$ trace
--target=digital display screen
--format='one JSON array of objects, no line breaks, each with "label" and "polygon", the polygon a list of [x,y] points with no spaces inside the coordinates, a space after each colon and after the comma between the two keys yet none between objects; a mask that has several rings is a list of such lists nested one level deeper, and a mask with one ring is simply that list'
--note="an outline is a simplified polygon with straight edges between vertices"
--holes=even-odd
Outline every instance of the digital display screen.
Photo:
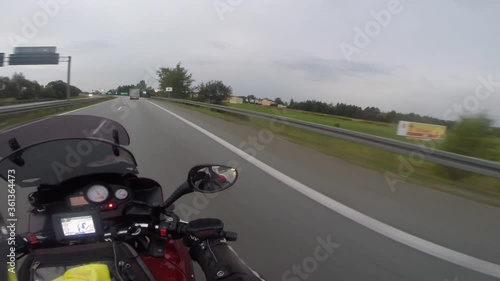
[{"label": "digital display screen", "polygon": [[69,198],[70,204],[73,207],[77,206],[81,206],[89,204],[85,198],[83,197],[85,196],[78,196],[76,197],[71,197]]},{"label": "digital display screen", "polygon": [[96,233],[94,222],[92,216],[88,215],[83,216],[62,218],[61,219],[61,224],[64,236],[82,235],[87,234],[91,234]]}]

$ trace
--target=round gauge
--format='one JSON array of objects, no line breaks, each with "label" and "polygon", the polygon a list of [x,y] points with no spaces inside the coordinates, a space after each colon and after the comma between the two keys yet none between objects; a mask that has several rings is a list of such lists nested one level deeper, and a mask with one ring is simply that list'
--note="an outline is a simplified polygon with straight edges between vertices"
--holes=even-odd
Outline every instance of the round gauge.
[{"label": "round gauge", "polygon": [[93,185],[87,190],[86,195],[86,196],[91,202],[96,203],[100,203],[106,200],[109,196],[109,192],[107,188],[105,186],[101,185]]},{"label": "round gauge", "polygon": [[120,188],[121,189],[117,189],[114,194],[117,199],[122,200],[127,198],[128,196],[128,191],[126,189]]}]

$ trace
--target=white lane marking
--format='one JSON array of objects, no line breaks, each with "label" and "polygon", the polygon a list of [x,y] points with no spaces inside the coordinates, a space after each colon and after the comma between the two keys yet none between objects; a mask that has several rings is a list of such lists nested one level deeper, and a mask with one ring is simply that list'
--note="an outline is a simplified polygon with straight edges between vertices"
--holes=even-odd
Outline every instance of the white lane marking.
[{"label": "white lane marking", "polygon": [[78,111],[90,108],[91,107],[106,103],[114,100],[112,99],[113,100],[106,101],[91,105],[87,106],[81,108],[66,112],[59,114],[56,115],[59,116],[60,116],[72,113]]},{"label": "white lane marking", "polygon": [[476,258],[447,248],[415,236],[405,232],[379,221],[334,200],[320,193],[253,157],[226,141],[195,124],[180,116],[152,102],[148,101],[150,103],[187,124],[254,165],[266,173],[280,181],[309,198],[326,207],[382,235],[420,251],[441,259],[484,274],[496,277],[500,277],[500,265]]}]

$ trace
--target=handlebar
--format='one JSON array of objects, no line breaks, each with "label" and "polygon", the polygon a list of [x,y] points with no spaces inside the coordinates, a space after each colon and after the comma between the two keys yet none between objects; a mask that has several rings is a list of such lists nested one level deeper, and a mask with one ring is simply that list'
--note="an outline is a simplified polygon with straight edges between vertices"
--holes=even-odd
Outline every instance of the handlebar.
[{"label": "handlebar", "polygon": [[223,238],[229,241],[237,241],[237,232],[225,231],[223,229],[223,225],[221,221],[217,219],[199,219],[188,223],[181,221],[178,222],[178,235],[182,237],[189,235],[194,236],[200,239],[219,238]]},{"label": "handlebar", "polygon": [[[103,238],[106,240],[129,236],[136,236],[144,232],[151,235],[155,235],[167,239],[180,239],[186,236],[192,236],[198,239],[225,239],[228,241],[237,241],[237,233],[223,230],[223,222],[217,219],[200,219],[189,222],[182,221],[174,217],[167,217],[167,219],[162,221],[158,224],[140,223],[135,223],[131,226],[124,228],[116,229],[116,231],[104,233]],[[52,235],[34,234],[29,234],[16,237],[18,248],[16,246],[16,252],[23,253],[33,246],[43,243],[47,240],[49,242],[54,240]]]},{"label": "handlebar", "polygon": [[[202,227],[195,224],[200,221],[198,220],[189,223],[182,221],[168,220],[163,221],[158,224],[151,225],[147,223],[136,223],[131,227],[120,229],[115,233],[117,237],[129,235],[135,236],[145,231],[153,231],[153,234],[159,235],[161,237],[178,239],[188,235],[194,236],[200,239],[217,238],[223,238],[229,241],[237,241],[237,233],[230,231],[224,231],[220,225],[213,224],[220,222],[220,220],[214,219],[204,219]],[[112,236],[112,233],[104,233],[104,238]]]}]

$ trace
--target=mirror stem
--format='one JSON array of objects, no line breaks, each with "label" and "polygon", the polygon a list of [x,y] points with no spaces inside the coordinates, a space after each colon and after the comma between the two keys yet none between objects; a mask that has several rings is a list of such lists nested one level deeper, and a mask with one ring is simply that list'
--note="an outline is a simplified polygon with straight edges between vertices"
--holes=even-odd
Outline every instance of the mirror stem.
[{"label": "mirror stem", "polygon": [[186,182],[185,182],[175,190],[165,202],[161,205],[162,209],[166,209],[167,208],[171,205],[177,200],[183,196],[187,194],[191,193],[194,191],[192,187]]}]

